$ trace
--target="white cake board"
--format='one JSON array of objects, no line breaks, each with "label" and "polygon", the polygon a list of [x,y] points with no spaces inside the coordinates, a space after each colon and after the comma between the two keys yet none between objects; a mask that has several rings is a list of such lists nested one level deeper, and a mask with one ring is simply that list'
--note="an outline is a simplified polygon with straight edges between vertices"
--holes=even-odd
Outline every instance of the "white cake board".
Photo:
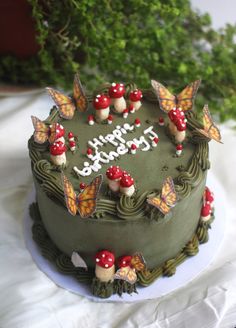
[{"label": "white cake board", "polygon": [[190,257],[183,263],[179,266],[177,266],[176,274],[170,277],[159,277],[154,283],[147,287],[137,287],[138,294],[134,293],[130,295],[125,293],[121,297],[117,295],[113,295],[108,299],[103,299],[95,297],[91,294],[90,286],[78,282],[74,277],[60,273],[53,264],[43,257],[37,245],[32,238],[32,234],[31,230],[33,222],[29,215],[28,206],[35,201],[35,190],[31,191],[28,198],[25,214],[24,227],[24,234],[26,245],[39,269],[42,271],[59,286],[77,294],[81,295],[98,302],[134,302],[157,298],[165,295],[176,290],[177,289],[184,286],[195,278],[206,269],[216,255],[219,248],[222,243],[225,227],[225,221],[226,215],[225,211],[226,207],[226,199],[224,189],[213,175],[210,172],[207,179],[207,186],[214,191],[215,197],[215,219],[212,225],[212,229],[209,229],[209,241],[205,244],[199,245],[199,252],[196,256]]}]

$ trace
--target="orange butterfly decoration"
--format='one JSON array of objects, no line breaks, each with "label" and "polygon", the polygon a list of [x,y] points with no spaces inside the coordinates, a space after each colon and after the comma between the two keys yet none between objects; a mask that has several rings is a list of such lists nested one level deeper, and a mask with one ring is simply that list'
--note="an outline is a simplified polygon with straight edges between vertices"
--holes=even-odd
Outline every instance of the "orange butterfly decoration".
[{"label": "orange butterfly decoration", "polygon": [[175,191],[173,180],[171,177],[167,177],[164,182],[162,188],[161,195],[156,197],[150,198],[147,199],[147,202],[151,205],[152,205],[156,207],[165,215],[169,212],[171,208],[175,206],[177,202],[177,195]]},{"label": "orange butterfly decoration", "polygon": [[69,119],[69,120],[73,118],[75,110],[77,109],[81,112],[85,112],[87,109],[88,105],[88,101],[83,90],[78,74],[76,74],[74,79],[73,90],[73,96],[72,98],[68,96],[67,96],[60,92],[51,88],[46,88],[50,96],[51,96],[55,103],[59,111],[60,116],[65,119]]},{"label": "orange butterfly decoration", "polygon": [[160,83],[154,80],[150,80],[153,88],[157,95],[159,103],[161,110],[162,110],[167,113],[174,108],[181,108],[184,112],[188,111],[192,109],[195,97],[198,89],[201,82],[201,80],[197,80],[191,83],[184,88],[182,92],[177,95],[177,96],[172,94],[169,90]]},{"label": "orange butterfly decoration", "polygon": [[146,268],[146,264],[144,259],[141,253],[135,253],[132,257],[130,264],[129,266],[123,267],[118,270],[117,271],[114,276],[114,279],[123,280],[124,280],[130,283],[130,284],[134,284],[137,280],[137,276],[136,271],[142,271]]},{"label": "orange butterfly decoration", "polygon": [[32,121],[34,128],[34,141],[40,144],[42,144],[48,140],[51,143],[55,142],[56,138],[56,124],[58,123],[53,123],[53,124],[49,126],[35,116],[31,116]]},{"label": "orange butterfly decoration", "polygon": [[78,211],[80,215],[83,218],[87,218],[93,214],[95,212],[96,208],[96,204],[98,192],[99,192],[102,181],[102,175],[98,175],[80,194],[76,195],[76,194],[73,187],[71,183],[68,179],[63,173],[62,176],[62,181],[67,209],[71,215],[75,216]]},{"label": "orange butterfly decoration", "polygon": [[203,112],[203,129],[197,129],[199,132],[208,138],[213,139],[218,142],[221,143],[221,136],[220,131],[216,125],[214,123],[210,114],[210,112],[208,108],[208,105],[204,105]]}]

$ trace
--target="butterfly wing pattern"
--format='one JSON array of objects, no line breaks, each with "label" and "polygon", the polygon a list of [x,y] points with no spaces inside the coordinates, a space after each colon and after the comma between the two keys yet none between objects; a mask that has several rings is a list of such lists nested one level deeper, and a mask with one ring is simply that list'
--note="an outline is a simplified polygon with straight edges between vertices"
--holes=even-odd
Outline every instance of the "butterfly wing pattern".
[{"label": "butterfly wing pattern", "polygon": [[184,112],[188,111],[192,109],[195,97],[199,86],[201,82],[200,80],[193,82],[186,86],[182,92],[177,96],[173,95],[169,90],[160,83],[152,79],[151,83],[154,90],[156,92],[161,110],[162,110],[167,113],[171,110],[176,107],[180,107]]},{"label": "butterfly wing pattern", "polygon": [[205,105],[203,109],[203,125],[204,129],[198,129],[199,132],[208,138],[212,139],[220,143],[222,143],[221,140],[221,136],[220,131],[213,121],[209,110],[208,105]]},{"label": "butterfly wing pattern", "polygon": [[143,271],[146,267],[146,263],[144,259],[144,258],[141,253],[136,253],[132,256],[131,263],[131,267],[135,269],[137,271]]},{"label": "butterfly wing pattern", "polygon": [[34,128],[34,141],[37,143],[42,144],[47,141],[49,133],[49,129],[44,122],[43,122],[35,116],[31,116],[32,121]]},{"label": "butterfly wing pattern", "polygon": [[122,280],[126,281],[131,284],[134,284],[137,280],[137,275],[134,269],[129,266],[125,266],[127,267],[123,267],[119,269],[118,269],[114,275],[114,279]]},{"label": "butterfly wing pattern", "polygon": [[169,214],[170,209],[176,205],[177,201],[177,195],[175,191],[173,180],[171,177],[167,177],[164,182],[162,188],[161,195],[152,198],[148,198],[147,201],[151,206],[157,207],[165,216],[168,212]]},{"label": "butterfly wing pattern", "polygon": [[83,88],[78,74],[76,74],[74,80],[73,95],[74,101],[76,105],[76,107],[80,112],[84,112],[87,110],[88,106],[88,101],[83,90]]},{"label": "butterfly wing pattern", "polygon": [[102,175],[97,176],[81,193],[77,196],[71,183],[68,179],[63,173],[62,176],[62,181],[67,209],[71,215],[75,216],[77,212],[77,210],[82,218],[87,218],[93,214],[95,212],[96,208],[96,204],[98,192],[99,192],[102,181]]},{"label": "butterfly wing pattern", "polygon": [[180,94],[178,94],[177,99],[177,107],[181,108],[182,110],[186,112],[192,109],[194,102],[195,97],[201,82],[201,80],[197,80],[193,82],[186,86]]},{"label": "butterfly wing pattern", "polygon": [[62,118],[67,119],[69,120],[73,118],[75,110],[75,105],[72,99],[68,96],[67,96],[60,92],[52,88],[46,88],[46,89],[51,97],[54,101],[58,109],[59,113]]}]

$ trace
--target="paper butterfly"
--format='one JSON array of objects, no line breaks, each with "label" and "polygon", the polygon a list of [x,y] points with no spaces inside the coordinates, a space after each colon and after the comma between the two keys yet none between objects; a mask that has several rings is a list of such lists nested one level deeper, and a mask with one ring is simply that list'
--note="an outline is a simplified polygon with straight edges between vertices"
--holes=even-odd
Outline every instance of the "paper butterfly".
[{"label": "paper butterfly", "polygon": [[82,218],[86,218],[90,216],[95,212],[96,208],[96,203],[97,197],[102,181],[102,175],[98,175],[80,194],[76,195],[76,194],[73,187],[71,183],[68,179],[63,173],[62,176],[62,181],[67,209],[71,215],[75,216],[77,212],[77,210]]},{"label": "paper butterfly", "polygon": [[75,267],[84,268],[86,271],[88,268],[86,263],[82,258],[77,252],[76,252],[74,251],[72,252],[71,261]]},{"label": "paper butterfly", "polygon": [[220,132],[218,128],[214,123],[210,114],[208,107],[208,105],[204,105],[203,112],[203,129],[197,129],[199,132],[208,138],[213,139],[218,142],[221,143],[221,136]]},{"label": "paper butterfly", "polygon": [[201,80],[197,80],[186,86],[181,93],[176,96],[176,95],[171,94],[171,92],[165,87],[160,83],[154,80],[151,80],[152,87],[153,87],[158,97],[159,105],[162,111],[167,112],[167,113],[174,108],[181,108],[184,112],[191,110],[193,106],[195,96],[197,92],[199,86],[201,82]]},{"label": "paper butterfly", "polygon": [[146,268],[146,264],[142,254],[138,253],[135,253],[132,257],[131,261],[130,266],[123,267],[118,270],[117,271],[114,276],[114,279],[123,280],[124,280],[130,283],[130,284],[134,284],[137,280],[137,276],[136,271],[141,271],[145,269]]},{"label": "paper butterfly", "polygon": [[169,212],[171,208],[175,206],[177,201],[177,195],[175,191],[173,180],[171,177],[167,177],[164,182],[162,188],[161,195],[153,198],[148,198],[147,201],[150,205],[152,205],[156,207],[165,215]]},{"label": "paper butterfly", "polygon": [[46,124],[36,117],[35,116],[31,116],[32,122],[35,130],[34,133],[34,141],[41,144],[47,141],[47,140],[51,143],[55,142],[56,138],[56,124],[58,123],[53,123],[50,127],[46,125]]},{"label": "paper butterfly", "polygon": [[65,119],[72,119],[75,111],[75,109],[77,109],[81,112],[85,112],[86,111],[88,106],[88,102],[82,87],[78,74],[76,74],[74,79],[73,92],[73,96],[72,98],[68,96],[67,96],[60,92],[51,88],[46,88],[48,92],[54,101],[59,111],[60,116]]}]

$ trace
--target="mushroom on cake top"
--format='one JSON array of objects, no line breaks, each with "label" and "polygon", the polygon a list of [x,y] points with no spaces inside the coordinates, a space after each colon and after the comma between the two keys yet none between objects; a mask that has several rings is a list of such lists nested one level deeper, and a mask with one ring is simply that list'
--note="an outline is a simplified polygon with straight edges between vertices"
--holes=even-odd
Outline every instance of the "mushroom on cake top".
[{"label": "mushroom on cake top", "polygon": [[186,120],[184,112],[179,108],[174,108],[168,113],[169,121],[169,129],[171,133],[175,138],[175,141],[179,143],[183,142],[185,138],[186,134],[186,130],[187,126],[186,124],[187,120]]},{"label": "mushroom on cake top", "polygon": [[125,195],[129,197],[130,197],[134,194],[135,190],[134,183],[134,179],[127,173],[123,173],[122,177],[120,181],[120,190],[121,194]]},{"label": "mushroom on cake top", "polygon": [[88,118],[88,124],[91,126],[95,125],[94,124],[94,116],[93,115],[89,115]]},{"label": "mushroom on cake top", "polygon": [[131,103],[134,107],[136,112],[138,110],[141,106],[142,105],[141,100],[143,96],[142,91],[138,89],[134,89],[136,90],[131,91],[129,95],[130,105]]},{"label": "mushroom on cake top", "polygon": [[177,144],[176,147],[176,155],[179,156],[181,155],[183,149],[183,145],[181,144]]},{"label": "mushroom on cake top", "polygon": [[107,122],[110,126],[113,122],[113,116],[110,114],[107,119]]},{"label": "mushroom on cake top", "polygon": [[50,145],[50,156],[51,160],[54,164],[59,166],[67,164],[66,163],[66,157],[65,152],[66,154],[67,149],[66,145],[61,141],[57,141]]},{"label": "mushroom on cake top", "polygon": [[108,180],[108,185],[111,191],[112,190],[114,192],[118,192],[120,187],[120,180],[123,174],[123,173],[122,169],[118,166],[110,166],[107,170],[106,172],[106,176]]},{"label": "mushroom on cake top", "polygon": [[112,102],[117,113],[122,113],[123,111],[126,107],[126,102],[123,96],[124,96],[125,92],[125,87],[123,83],[117,83],[113,82],[111,85],[111,86],[108,91],[109,95],[112,100]]},{"label": "mushroom on cake top", "polygon": [[99,94],[94,98],[93,103],[93,105],[96,110],[96,118],[98,122],[103,121],[107,119],[109,115],[110,109],[111,100],[109,96],[105,94]]},{"label": "mushroom on cake top", "polygon": [[113,281],[113,277],[115,272],[115,264],[114,266],[115,261],[115,257],[113,253],[107,250],[98,251],[95,257],[96,264],[95,269],[95,275],[100,281],[104,282]]}]

